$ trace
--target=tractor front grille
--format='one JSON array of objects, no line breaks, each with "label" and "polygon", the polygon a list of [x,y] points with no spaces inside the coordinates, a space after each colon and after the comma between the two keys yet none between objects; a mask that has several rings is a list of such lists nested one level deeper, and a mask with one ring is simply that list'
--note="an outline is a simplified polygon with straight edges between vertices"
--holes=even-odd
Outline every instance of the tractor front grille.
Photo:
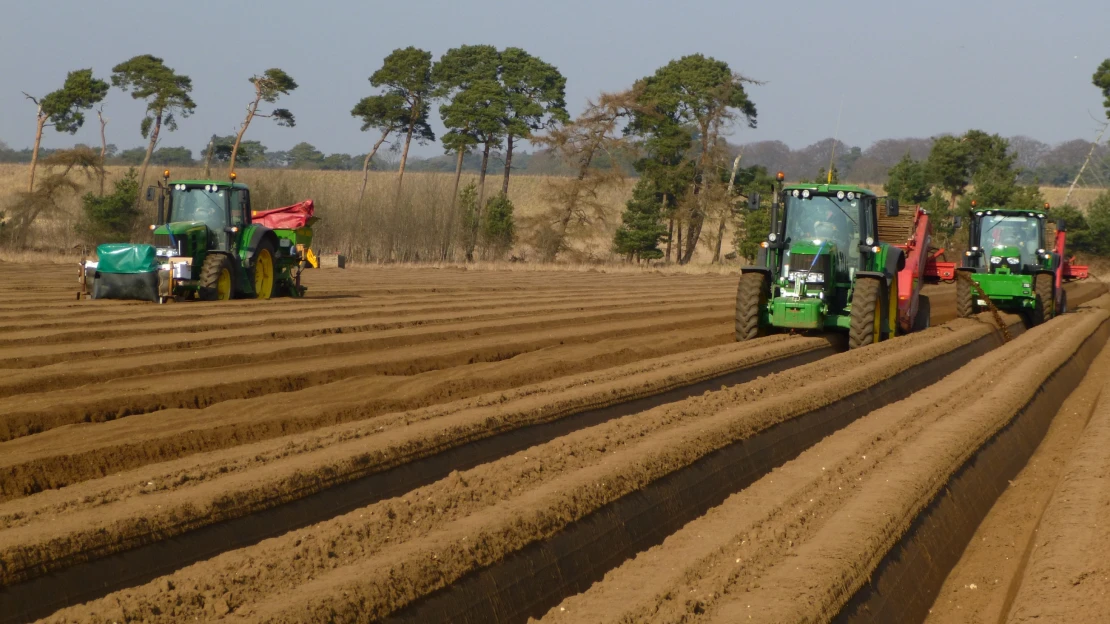
[{"label": "tractor front grille", "polygon": [[814,254],[798,254],[791,254],[790,264],[792,272],[802,271],[806,271],[828,275],[830,267],[830,254],[821,254],[816,256],[816,260]]},{"label": "tractor front grille", "polygon": [[171,242],[169,234],[154,234],[152,243],[154,247],[159,248],[166,248],[171,247]]}]

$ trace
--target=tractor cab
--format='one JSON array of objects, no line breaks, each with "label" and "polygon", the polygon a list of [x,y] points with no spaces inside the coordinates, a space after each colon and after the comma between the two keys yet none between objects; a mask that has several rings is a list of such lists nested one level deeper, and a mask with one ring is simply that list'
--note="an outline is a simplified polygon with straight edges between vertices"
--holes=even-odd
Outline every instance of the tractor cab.
[{"label": "tractor cab", "polygon": [[1045,213],[1040,211],[1025,211],[998,209],[976,210],[971,216],[969,232],[969,248],[965,255],[965,267],[989,273],[1004,274],[1032,274],[1039,269],[1052,270],[1057,260],[1045,247]]},{"label": "tractor cab", "polygon": [[[852,186],[831,185],[795,186],[784,188],[780,214],[774,215],[773,231],[781,232],[782,268],[777,281],[784,295],[799,298],[810,296],[823,298],[837,293],[837,284],[850,284],[857,269],[862,268],[861,261],[863,254],[871,252],[876,239],[876,197],[868,191]],[[776,234],[771,235],[768,242],[778,243]]]},{"label": "tractor cab", "polygon": [[155,229],[155,245],[159,256],[196,256],[200,249],[236,253],[237,234],[250,224],[250,201],[248,187],[239,183],[208,181],[177,181],[169,184],[164,209],[159,211],[159,225]]}]

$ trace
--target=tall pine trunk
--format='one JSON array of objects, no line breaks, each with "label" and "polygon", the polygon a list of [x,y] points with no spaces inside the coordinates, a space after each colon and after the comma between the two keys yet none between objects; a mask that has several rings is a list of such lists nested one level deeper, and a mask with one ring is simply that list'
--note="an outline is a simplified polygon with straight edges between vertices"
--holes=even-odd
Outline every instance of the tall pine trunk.
[{"label": "tall pine trunk", "polygon": [[514,138],[512,134],[508,134],[507,139],[507,144],[502,192],[503,194],[507,196],[509,185],[512,158],[513,154]]},{"label": "tall pine trunk", "polygon": [[34,182],[41,140],[44,128],[48,117],[43,114],[41,103],[38,108],[36,131],[29,176],[28,191],[30,193],[34,191]]},{"label": "tall pine trunk", "polygon": [[[106,128],[107,120],[103,117],[102,110],[98,110],[98,119],[100,123],[100,135],[102,146],[101,144],[100,161],[101,167],[104,167],[106,163],[106,149],[107,145],[106,140]],[[105,193],[105,173],[101,172],[99,177],[100,179],[100,194],[102,197]]]},{"label": "tall pine trunk", "polygon": [[150,138],[145,156],[141,168],[139,182],[139,188],[142,189],[145,183],[145,178],[155,145],[157,142],[162,121],[162,113],[160,110],[155,118],[154,124],[150,134]]},{"label": "tall pine trunk", "polygon": [[210,179],[211,173],[211,162],[214,151],[214,145],[215,135],[210,140],[206,150],[205,163],[205,173],[204,175],[205,179]]},{"label": "tall pine trunk", "polygon": [[420,102],[418,98],[413,104],[405,142],[401,157],[397,186],[396,198],[399,199],[402,188],[402,183],[407,161],[407,157],[409,150],[415,126],[420,110]]},{"label": "tall pine trunk", "polygon": [[257,111],[258,106],[262,97],[261,89],[256,83],[255,87],[257,93],[256,98],[249,108],[247,116],[240,130],[237,134],[235,142],[233,146],[229,164],[229,173],[234,172],[238,151],[243,137]]},{"label": "tall pine trunk", "polygon": [[471,230],[471,234],[468,240],[466,257],[467,261],[472,261],[480,226],[484,198],[485,182],[491,145],[490,141],[487,140],[484,145],[479,177],[479,191],[478,204],[475,208],[475,212]]},{"label": "tall pine trunk", "polygon": [[479,179],[479,190],[478,213],[480,214],[484,200],[485,186],[485,181],[487,173],[488,163],[491,146],[490,142],[488,140],[484,146]]},{"label": "tall pine trunk", "polygon": [[373,157],[387,138],[391,131],[385,130],[377,142],[373,146],[371,151],[365,156],[362,172],[363,175],[358,200],[358,204],[361,218],[361,207],[364,194],[368,179],[368,171]]},{"label": "tall pine trunk", "polygon": [[448,216],[448,226],[447,230],[444,234],[444,241],[443,250],[441,256],[441,261],[447,261],[450,250],[450,243],[456,218],[455,211],[456,209],[462,169],[465,152],[461,147],[457,154],[455,176],[454,184]]}]

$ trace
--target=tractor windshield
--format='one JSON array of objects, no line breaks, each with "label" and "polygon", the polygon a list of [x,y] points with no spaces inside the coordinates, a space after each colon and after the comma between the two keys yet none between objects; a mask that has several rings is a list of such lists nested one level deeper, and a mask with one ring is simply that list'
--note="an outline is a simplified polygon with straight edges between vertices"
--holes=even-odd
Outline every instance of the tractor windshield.
[{"label": "tractor windshield", "polygon": [[987,252],[987,262],[995,249],[1006,247],[1016,247],[1020,249],[1022,264],[1035,264],[1037,260],[1036,252],[1041,246],[1041,224],[1040,219],[1022,215],[1004,214],[982,215],[980,225],[980,244]]},{"label": "tractor windshield", "polygon": [[215,188],[209,191],[199,187],[181,189],[180,187],[172,191],[171,197],[169,221],[174,222],[199,221],[204,222],[212,231],[221,231],[227,226],[227,189]]},{"label": "tractor windshield", "polygon": [[788,194],[786,200],[786,242],[814,241],[818,240],[834,243],[840,256],[838,266],[854,265],[858,263],[859,253],[854,241],[858,241],[860,234],[860,199],[838,199],[834,196],[814,195],[808,198],[792,196]]}]

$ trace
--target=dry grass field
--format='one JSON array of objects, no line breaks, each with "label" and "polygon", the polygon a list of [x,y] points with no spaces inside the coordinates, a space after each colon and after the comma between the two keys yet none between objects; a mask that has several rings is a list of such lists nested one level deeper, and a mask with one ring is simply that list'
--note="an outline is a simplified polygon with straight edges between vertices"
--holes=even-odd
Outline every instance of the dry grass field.
[{"label": "dry grass field", "polygon": [[[238,179],[251,186],[257,206],[287,205],[310,197],[315,200],[321,221],[317,228],[316,248],[322,251],[334,251],[358,257],[388,258],[405,263],[455,265],[461,261],[461,250],[452,242],[460,225],[450,210],[453,174],[407,172],[400,201],[394,205],[395,172],[371,172],[363,205],[357,206],[361,172],[257,169],[241,169]],[[634,180],[626,179],[602,190],[596,202],[604,208],[589,220],[573,224],[568,249],[560,256],[561,266],[595,267],[620,261],[611,251],[611,242],[625,202],[630,196]],[[509,255],[533,265],[536,255],[529,238],[538,220],[552,207],[552,185],[558,177],[518,175],[512,178],[508,196],[514,202],[518,242]],[[45,250],[73,249],[83,243],[73,229],[80,212],[78,195],[67,197],[57,214],[40,217],[32,238],[32,247]],[[23,190],[27,173],[26,165],[1,164],[0,169],[0,212]],[[694,264],[707,264],[711,258],[712,235],[708,226]],[[1083,209],[1102,189],[1078,188],[1072,200]],[[172,179],[202,178],[204,173],[202,168],[171,168]],[[1043,187],[1046,200],[1055,205],[1063,201],[1067,188]],[[496,171],[487,180],[487,197],[499,191],[501,179]],[[128,170],[124,166],[108,167],[108,185]],[[732,231],[726,233],[722,253],[731,252]],[[477,181],[476,174],[463,176],[462,185]],[[160,168],[151,167],[148,184],[160,173]],[[213,175],[223,176],[224,170],[214,168]],[[881,187],[868,185],[881,194]]]}]

